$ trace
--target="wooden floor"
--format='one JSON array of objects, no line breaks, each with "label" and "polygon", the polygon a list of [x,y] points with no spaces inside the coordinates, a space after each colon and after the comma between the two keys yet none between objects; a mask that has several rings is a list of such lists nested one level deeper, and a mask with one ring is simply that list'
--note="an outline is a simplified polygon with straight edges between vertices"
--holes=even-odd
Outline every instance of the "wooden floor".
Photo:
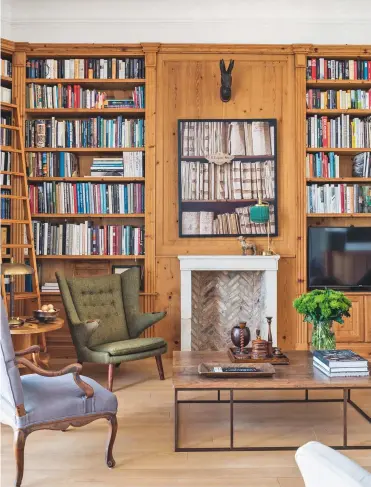
[{"label": "wooden floor", "polygon": [[[80,429],[71,429],[65,433],[49,431],[33,433],[26,441],[24,487],[90,487],[94,486],[131,487],[244,487],[304,487],[294,460],[294,452],[245,452],[173,453],[173,393],[171,379],[171,361],[165,361],[166,381],[159,382],[154,358],[145,361],[123,365],[117,372],[113,388],[119,399],[119,429],[114,451],[117,466],[112,470],[107,469],[104,462],[104,449],[108,425],[102,420]],[[236,445],[266,444],[287,445],[302,444],[311,440],[318,440],[328,444],[342,442],[342,405],[336,403],[320,404],[236,405]],[[182,405],[181,418],[182,423],[181,434],[182,442],[190,446],[226,445],[228,440],[228,405],[193,405]],[[12,430],[4,425],[2,432],[1,487],[13,486],[15,468],[12,449]],[[349,407],[349,442],[355,444],[371,444],[371,426]],[[346,454],[371,471],[371,451],[351,451]],[[105,368],[98,366],[87,366],[83,371],[105,385]],[[355,392],[352,397],[371,413],[371,396]],[[206,396],[201,393],[194,393],[194,397]],[[288,399],[290,393],[286,392],[284,397]]]}]

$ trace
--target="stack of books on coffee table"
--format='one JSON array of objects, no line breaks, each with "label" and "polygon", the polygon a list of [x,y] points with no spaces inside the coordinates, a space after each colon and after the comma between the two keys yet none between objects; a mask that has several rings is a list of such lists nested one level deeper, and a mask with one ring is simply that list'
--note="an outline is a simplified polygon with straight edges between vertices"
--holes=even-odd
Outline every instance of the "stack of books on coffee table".
[{"label": "stack of books on coffee table", "polygon": [[369,376],[368,361],[350,350],[317,350],[313,352],[313,366],[329,377],[360,377]]}]

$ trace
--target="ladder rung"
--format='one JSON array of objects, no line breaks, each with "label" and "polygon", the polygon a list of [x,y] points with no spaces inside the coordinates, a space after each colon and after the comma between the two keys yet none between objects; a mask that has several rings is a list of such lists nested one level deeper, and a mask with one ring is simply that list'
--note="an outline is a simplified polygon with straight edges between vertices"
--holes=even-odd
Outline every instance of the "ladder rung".
[{"label": "ladder rung", "polygon": [[[16,292],[14,295],[15,300],[29,299],[33,299],[38,297],[38,294],[33,292]],[[7,295],[8,299],[10,296],[10,295],[8,292]]]},{"label": "ladder rung", "polygon": [[13,148],[14,147],[8,146],[1,146],[1,151],[4,152],[23,153],[22,152],[22,150]]},{"label": "ladder rung", "polygon": [[22,177],[24,176],[24,173],[23,172],[7,171],[0,171],[0,175],[10,175]]},{"label": "ladder rung", "polygon": [[1,225],[12,224],[28,224],[29,222],[28,220],[24,220],[8,219],[2,219],[1,221]]},{"label": "ladder rung", "polygon": [[18,131],[19,129],[19,127],[17,126],[2,124],[0,124],[0,128],[7,129],[15,131]]},{"label": "ladder rung", "polygon": [[1,246],[4,248],[32,248],[32,245],[30,244],[13,244],[3,243]]},{"label": "ladder rung", "polygon": [[0,105],[0,109],[3,111],[10,111],[16,108],[18,107],[16,106],[18,105],[9,103],[3,102],[1,102]]},{"label": "ladder rung", "polygon": [[11,195],[1,194],[0,197],[2,199],[6,199],[23,200],[28,200],[28,197],[24,196]]}]

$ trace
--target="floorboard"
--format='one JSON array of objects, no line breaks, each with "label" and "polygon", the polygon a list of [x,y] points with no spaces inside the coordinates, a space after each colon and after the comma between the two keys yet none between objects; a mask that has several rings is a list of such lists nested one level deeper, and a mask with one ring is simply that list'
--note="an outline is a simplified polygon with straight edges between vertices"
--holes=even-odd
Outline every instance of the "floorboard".
[{"label": "floorboard", "polygon": [[[112,470],[106,469],[104,461],[104,450],[108,425],[102,420],[79,429],[72,428],[65,433],[50,431],[36,432],[29,436],[26,445],[24,487],[66,487],[96,487],[101,486],[126,487],[227,487],[233,482],[234,487],[304,487],[294,459],[294,452],[243,452],[173,453],[173,393],[171,379],[171,360],[165,361],[166,381],[159,381],[154,359],[126,364],[115,370],[114,390],[119,400],[119,429],[114,451],[117,467]],[[237,404],[235,414],[236,446],[257,444],[296,445],[312,440],[319,440],[328,444],[342,441],[342,414],[341,403],[318,404],[274,404],[259,405]],[[228,443],[228,405],[194,404],[181,406],[181,440],[189,446],[222,446]],[[12,447],[13,436],[10,427],[4,426],[1,430],[1,487],[13,486],[15,468]],[[349,407],[349,443],[354,444],[371,444],[371,426]],[[347,455],[371,472],[371,451],[349,451]],[[106,385],[106,370],[104,366],[86,365],[83,373],[94,378],[102,384]],[[353,392],[352,398],[371,411],[371,396],[361,392]],[[276,398],[301,397],[300,393],[282,392],[276,394]],[[255,393],[253,398],[270,398],[272,393]],[[194,392],[193,397],[204,398],[211,393]],[[337,392],[332,392],[330,397],[336,397]],[[63,362],[53,364],[59,368]],[[237,393],[243,398],[245,393]]]}]

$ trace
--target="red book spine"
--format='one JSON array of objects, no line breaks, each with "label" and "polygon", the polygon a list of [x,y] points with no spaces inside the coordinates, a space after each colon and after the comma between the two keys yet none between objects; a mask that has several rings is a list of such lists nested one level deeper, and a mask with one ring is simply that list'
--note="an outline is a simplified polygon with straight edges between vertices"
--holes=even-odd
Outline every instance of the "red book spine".
[{"label": "red book spine", "polygon": [[312,79],[315,80],[317,79],[316,72],[316,60],[314,57],[311,61],[312,65],[311,64],[311,69]]},{"label": "red book spine", "polygon": [[77,185],[75,184],[74,183],[73,188],[74,204],[75,212],[77,212],[78,203],[77,202]]},{"label": "red book spine", "polygon": [[327,117],[321,117],[322,119],[322,146],[324,147],[328,147],[328,121]]}]

